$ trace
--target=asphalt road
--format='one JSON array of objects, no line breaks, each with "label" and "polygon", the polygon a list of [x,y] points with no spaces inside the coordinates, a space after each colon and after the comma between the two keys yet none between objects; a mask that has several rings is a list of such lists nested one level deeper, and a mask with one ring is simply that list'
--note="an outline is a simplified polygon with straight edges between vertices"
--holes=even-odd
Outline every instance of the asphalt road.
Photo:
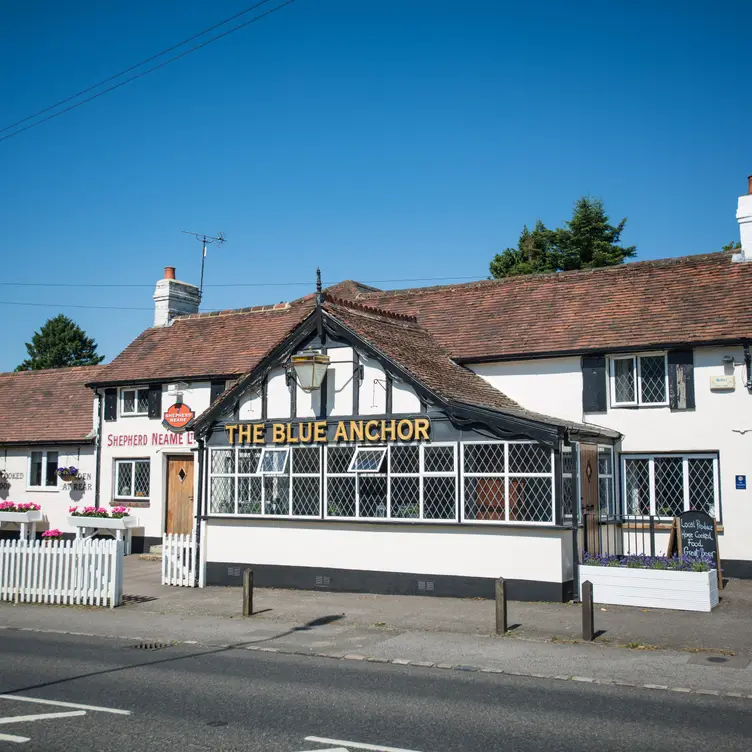
[{"label": "asphalt road", "polygon": [[[285,752],[370,749],[375,752],[412,750],[422,752],[517,750],[576,750],[580,752],[636,749],[728,752],[752,749],[752,701],[747,700],[477,673],[181,645],[144,652],[123,640],[5,630],[0,631],[0,749],[130,752],[148,750],[231,750]],[[56,704],[19,701],[19,696],[50,701]]]}]

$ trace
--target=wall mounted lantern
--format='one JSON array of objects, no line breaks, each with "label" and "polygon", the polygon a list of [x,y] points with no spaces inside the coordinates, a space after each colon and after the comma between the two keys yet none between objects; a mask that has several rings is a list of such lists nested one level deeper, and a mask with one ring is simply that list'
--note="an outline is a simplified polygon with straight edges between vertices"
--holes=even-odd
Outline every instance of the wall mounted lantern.
[{"label": "wall mounted lantern", "polygon": [[313,350],[305,350],[291,356],[291,365],[294,370],[298,385],[306,392],[311,392],[320,388],[325,374],[330,362],[329,356],[320,353]]}]

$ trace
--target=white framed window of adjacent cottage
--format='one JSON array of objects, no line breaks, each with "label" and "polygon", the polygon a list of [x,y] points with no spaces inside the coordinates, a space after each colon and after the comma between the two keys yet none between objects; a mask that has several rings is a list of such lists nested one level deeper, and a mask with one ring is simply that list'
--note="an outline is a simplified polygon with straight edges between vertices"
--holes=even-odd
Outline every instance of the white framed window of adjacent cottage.
[{"label": "white framed window of adjacent cottage", "polygon": [[148,415],[148,388],[122,388],[120,391],[120,416],[143,416]]},{"label": "white framed window of adjacent cottage", "polygon": [[56,489],[58,482],[58,477],[57,472],[59,461],[59,455],[57,451],[45,450],[35,450],[30,453],[29,465],[28,486],[29,489],[51,490]]},{"label": "white framed window of adjacent cottage", "polygon": [[150,493],[150,459],[130,459],[126,460],[115,460],[115,499],[129,499],[143,501],[148,501]]},{"label": "white framed window of adjacent cottage", "polygon": [[668,406],[668,376],[666,353],[648,353],[639,355],[615,356],[610,357],[610,387],[612,407],[658,406]]}]

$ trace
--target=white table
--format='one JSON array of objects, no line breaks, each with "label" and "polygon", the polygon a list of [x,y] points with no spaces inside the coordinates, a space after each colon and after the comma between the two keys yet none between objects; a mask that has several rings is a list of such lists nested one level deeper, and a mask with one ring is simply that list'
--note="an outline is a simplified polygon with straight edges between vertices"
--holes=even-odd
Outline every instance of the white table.
[{"label": "white table", "polygon": [[43,521],[43,515],[41,510],[33,510],[25,512],[0,512],[0,529],[10,525],[18,527],[21,540],[34,540],[36,536],[36,523]]},{"label": "white table", "polygon": [[112,535],[117,540],[124,541],[124,551],[125,555],[131,554],[131,544],[132,528],[137,527],[137,520],[130,515],[122,518],[103,518],[80,516],[68,516],[68,523],[76,529],[76,538],[80,540],[91,538],[98,534]]}]

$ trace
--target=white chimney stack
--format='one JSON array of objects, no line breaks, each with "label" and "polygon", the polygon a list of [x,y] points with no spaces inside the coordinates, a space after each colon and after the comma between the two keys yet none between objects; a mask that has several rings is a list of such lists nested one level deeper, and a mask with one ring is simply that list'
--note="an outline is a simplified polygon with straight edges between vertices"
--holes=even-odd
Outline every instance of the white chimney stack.
[{"label": "white chimney stack", "polygon": [[738,200],[737,218],[740,228],[741,251],[733,256],[733,261],[752,261],[752,176],[748,177],[748,191],[747,195],[740,196]]},{"label": "white chimney stack", "polygon": [[164,272],[164,278],[158,281],[153,297],[155,304],[155,310],[154,327],[168,326],[176,316],[197,313],[199,309],[200,295],[198,288],[194,285],[184,282],[175,279],[175,267],[167,266]]}]

